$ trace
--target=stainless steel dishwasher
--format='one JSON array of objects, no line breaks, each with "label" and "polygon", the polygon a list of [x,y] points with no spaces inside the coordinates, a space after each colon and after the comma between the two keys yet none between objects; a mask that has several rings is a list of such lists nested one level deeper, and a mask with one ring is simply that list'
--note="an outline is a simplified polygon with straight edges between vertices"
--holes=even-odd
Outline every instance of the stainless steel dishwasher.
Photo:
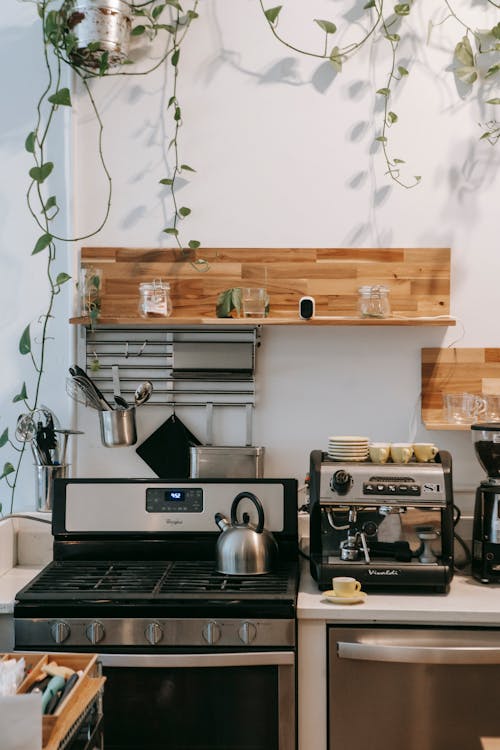
[{"label": "stainless steel dishwasher", "polygon": [[328,750],[362,749],[384,750],[482,750],[481,737],[500,737],[500,716],[498,697],[500,682],[500,630],[476,628],[440,628],[390,627],[390,626],[362,628],[354,626],[328,626]]}]

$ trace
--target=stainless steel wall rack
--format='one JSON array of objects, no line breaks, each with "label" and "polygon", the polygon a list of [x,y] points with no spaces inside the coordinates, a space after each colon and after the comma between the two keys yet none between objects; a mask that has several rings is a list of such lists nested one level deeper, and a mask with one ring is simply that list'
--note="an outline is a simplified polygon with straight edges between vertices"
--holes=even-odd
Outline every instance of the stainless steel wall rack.
[{"label": "stainless steel wall rack", "polygon": [[113,396],[112,366],[118,366],[121,393],[124,398],[131,401],[137,385],[144,380],[151,380],[154,388],[153,395],[148,403],[154,405],[187,406],[202,406],[209,403],[219,406],[243,406],[255,404],[255,359],[261,331],[256,326],[226,328],[205,326],[180,328],[128,326],[102,326],[92,330],[83,327],[86,369],[105,395]]}]

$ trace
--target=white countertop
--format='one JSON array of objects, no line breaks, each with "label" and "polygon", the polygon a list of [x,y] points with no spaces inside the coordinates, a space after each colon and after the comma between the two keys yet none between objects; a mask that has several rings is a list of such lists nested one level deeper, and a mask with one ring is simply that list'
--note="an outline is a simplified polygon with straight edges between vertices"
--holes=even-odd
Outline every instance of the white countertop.
[{"label": "white countertop", "polygon": [[301,582],[297,608],[299,620],[321,620],[334,622],[389,623],[410,623],[472,625],[493,625],[500,626],[500,584],[482,584],[469,577],[454,575],[448,594],[390,594],[368,593],[365,602],[350,605],[332,603],[323,596],[305,565],[301,575]]},{"label": "white countertop", "polygon": [[0,615],[13,613],[15,597],[16,593],[37,575],[41,568],[37,567],[24,566],[20,565],[13,568],[9,571],[0,576]]}]

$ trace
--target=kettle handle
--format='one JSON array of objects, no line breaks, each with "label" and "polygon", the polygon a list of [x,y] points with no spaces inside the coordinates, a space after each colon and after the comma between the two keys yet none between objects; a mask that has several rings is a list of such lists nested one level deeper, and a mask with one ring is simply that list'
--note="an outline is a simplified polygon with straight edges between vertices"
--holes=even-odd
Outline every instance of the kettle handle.
[{"label": "kettle handle", "polygon": [[257,510],[258,516],[258,523],[256,529],[255,528],[256,533],[262,533],[264,526],[264,512],[262,504],[258,497],[254,494],[247,491],[243,491],[234,498],[231,508],[231,521],[232,525],[246,525],[247,521],[246,518],[241,524],[237,521],[236,512],[240,501],[244,498],[251,500]]}]

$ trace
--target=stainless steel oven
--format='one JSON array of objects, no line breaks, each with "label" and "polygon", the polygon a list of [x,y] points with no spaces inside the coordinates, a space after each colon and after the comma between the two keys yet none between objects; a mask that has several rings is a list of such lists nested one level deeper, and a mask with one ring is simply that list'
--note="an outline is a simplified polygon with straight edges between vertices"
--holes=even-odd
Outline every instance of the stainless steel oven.
[{"label": "stainless steel oven", "polygon": [[[252,480],[182,480],[182,484],[157,480],[61,480],[56,489],[54,516],[54,560],[18,595],[14,613],[16,649],[98,652],[106,680],[104,692],[104,742],[108,750],[296,750],[296,597],[298,588],[296,489],[295,480]],[[214,512],[228,513],[232,498],[245,488],[260,497],[270,529],[278,540],[279,558],[271,573],[255,576],[229,576],[215,571],[215,545],[218,535]],[[181,510],[179,497],[188,498],[187,510]],[[151,488],[156,502],[148,505]],[[250,503],[244,512],[254,513]]]},{"label": "stainless steel oven", "polygon": [[328,750],[341,750],[346,747],[376,750],[481,750],[483,737],[500,737],[500,713],[498,709],[498,686],[500,682],[500,630],[476,628],[449,628],[381,627],[371,626],[367,628],[352,626],[328,626]]}]

